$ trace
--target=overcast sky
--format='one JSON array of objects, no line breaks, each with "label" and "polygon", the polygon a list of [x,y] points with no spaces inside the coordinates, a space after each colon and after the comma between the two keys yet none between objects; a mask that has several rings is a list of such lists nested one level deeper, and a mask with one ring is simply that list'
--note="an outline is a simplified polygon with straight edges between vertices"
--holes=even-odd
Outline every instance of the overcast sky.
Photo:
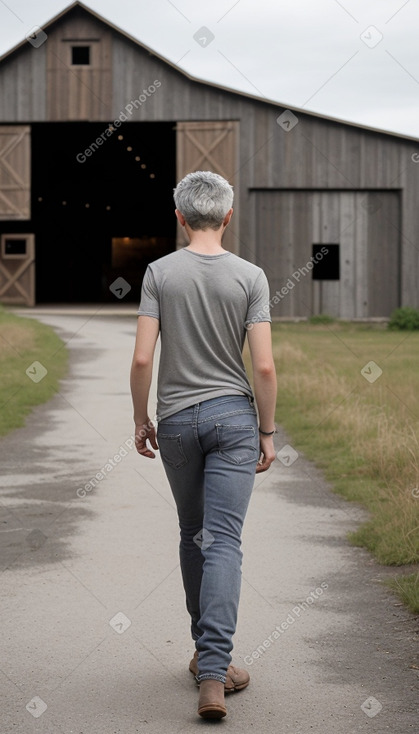
[{"label": "overcast sky", "polygon": [[[280,102],[287,107],[295,107],[419,138],[419,0],[116,0],[87,0],[85,4],[169,60],[196,77]],[[0,0],[0,55],[21,41],[34,26],[41,26],[71,3],[59,0]]]}]

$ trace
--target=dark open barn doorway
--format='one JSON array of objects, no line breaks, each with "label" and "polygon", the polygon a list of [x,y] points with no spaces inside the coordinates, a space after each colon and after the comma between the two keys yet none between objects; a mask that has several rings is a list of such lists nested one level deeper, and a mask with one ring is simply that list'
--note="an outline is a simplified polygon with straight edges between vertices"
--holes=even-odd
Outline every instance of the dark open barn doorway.
[{"label": "dark open barn doorway", "polygon": [[32,230],[35,234],[36,256],[36,303],[69,302],[78,303],[116,301],[121,295],[121,290],[117,295],[108,288],[119,278],[123,278],[131,288],[123,300],[138,301],[143,274],[149,262],[175,250],[176,224],[172,194],[176,175],[176,142],[175,123],[127,123],[114,130],[104,123],[74,123],[40,123],[32,125]]}]

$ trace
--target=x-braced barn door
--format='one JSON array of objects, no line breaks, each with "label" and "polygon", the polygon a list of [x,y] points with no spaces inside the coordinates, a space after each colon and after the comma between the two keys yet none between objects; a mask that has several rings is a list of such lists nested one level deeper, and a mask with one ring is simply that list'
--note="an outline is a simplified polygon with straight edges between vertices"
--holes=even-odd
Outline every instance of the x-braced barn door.
[{"label": "x-braced barn door", "polygon": [[[0,221],[30,220],[30,177],[31,147],[30,140],[31,128],[27,126],[0,126]],[[35,273],[34,236],[30,234],[2,234],[0,246],[0,302],[34,305],[35,295]],[[3,225],[3,233],[7,226]]]},{"label": "x-braced barn door", "polygon": [[[177,182],[188,173],[199,170],[210,170],[226,178],[234,187],[235,194],[233,219],[226,231],[223,243],[224,247],[233,252],[238,252],[239,248],[239,196],[238,185],[239,181],[238,166],[238,143],[239,139],[238,130],[239,123],[235,121],[205,121],[201,122],[177,122]],[[178,225],[177,236],[177,248],[188,245],[183,228]]]}]

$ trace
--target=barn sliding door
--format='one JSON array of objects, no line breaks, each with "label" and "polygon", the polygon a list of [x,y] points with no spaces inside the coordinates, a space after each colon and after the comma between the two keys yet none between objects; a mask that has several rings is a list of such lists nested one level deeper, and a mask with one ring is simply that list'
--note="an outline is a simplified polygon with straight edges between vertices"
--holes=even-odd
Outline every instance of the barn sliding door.
[{"label": "barn sliding door", "polygon": [[[188,173],[199,170],[208,170],[217,173],[227,179],[234,187],[235,194],[233,219],[226,231],[223,243],[224,247],[233,252],[239,252],[239,213],[238,209],[239,201],[238,184],[239,180],[238,167],[238,129],[239,123],[234,121],[207,121],[203,122],[178,122],[177,127],[177,182]],[[177,248],[185,246],[187,242],[183,228],[178,225],[177,236]]]},{"label": "barn sliding door", "polygon": [[30,162],[31,158],[30,135],[30,126],[0,126],[0,220],[30,220]]},{"label": "barn sliding door", "polygon": [[30,220],[31,214],[30,208],[31,192],[30,180],[31,174],[31,126],[0,126],[0,221],[5,223],[0,227],[3,233],[0,237],[0,302],[11,304],[21,304],[33,306],[35,302],[35,243],[33,234],[7,234],[8,223],[23,220]]}]

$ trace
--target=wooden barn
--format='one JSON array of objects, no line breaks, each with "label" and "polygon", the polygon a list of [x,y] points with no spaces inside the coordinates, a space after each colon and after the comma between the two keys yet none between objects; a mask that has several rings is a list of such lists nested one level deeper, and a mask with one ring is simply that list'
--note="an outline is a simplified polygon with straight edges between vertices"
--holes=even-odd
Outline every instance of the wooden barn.
[{"label": "wooden barn", "polygon": [[419,306],[419,141],[299,110],[193,78],[77,1],[0,59],[0,302],[32,304],[137,301],[146,264],[186,243],[176,228],[172,191],[178,179],[191,170],[213,170],[228,178],[235,186],[235,214],[225,239],[225,247],[263,267],[270,281],[274,316],[293,317],[324,313],[344,318],[386,317],[399,305]]}]

